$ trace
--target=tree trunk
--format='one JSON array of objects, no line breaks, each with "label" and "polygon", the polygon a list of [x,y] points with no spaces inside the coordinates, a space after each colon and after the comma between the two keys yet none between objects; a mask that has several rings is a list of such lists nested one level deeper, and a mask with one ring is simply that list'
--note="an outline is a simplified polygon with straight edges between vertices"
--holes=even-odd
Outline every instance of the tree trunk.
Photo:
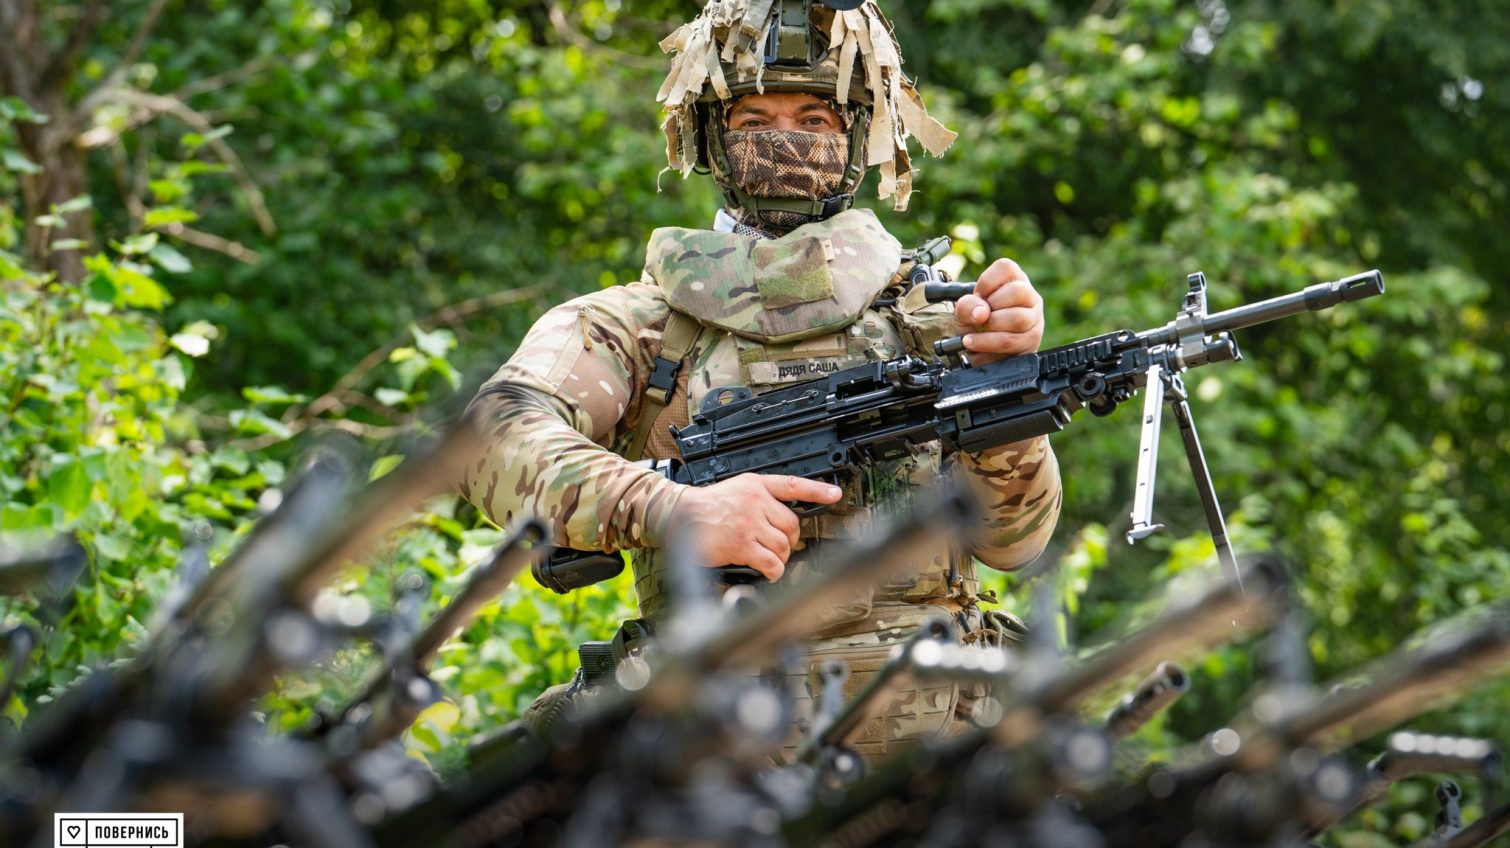
[{"label": "tree trunk", "polygon": [[[59,215],[65,221],[61,227],[45,225],[38,220],[66,202],[88,193],[86,155],[77,143],[66,106],[59,97],[48,102],[29,104],[37,112],[49,116],[49,123],[16,125],[23,154],[42,169],[39,173],[23,175],[21,185],[25,210],[25,250],[35,266],[54,273],[64,282],[76,283],[84,278],[83,254],[93,243],[93,213],[90,208]],[[53,249],[52,245],[65,240],[80,240],[86,247]]]}]

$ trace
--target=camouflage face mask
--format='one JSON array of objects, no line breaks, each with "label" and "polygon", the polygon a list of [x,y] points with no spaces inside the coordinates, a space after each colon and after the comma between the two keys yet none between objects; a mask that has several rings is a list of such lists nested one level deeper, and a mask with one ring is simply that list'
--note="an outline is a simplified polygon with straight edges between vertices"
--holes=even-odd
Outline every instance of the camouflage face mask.
[{"label": "camouflage face mask", "polygon": [[[731,182],[750,195],[759,198],[822,200],[837,194],[842,186],[849,158],[849,139],[846,134],[775,130],[729,131],[724,134],[725,149],[731,172],[728,176]],[[759,213],[758,222],[748,222],[782,234],[817,218],[799,213],[771,210]]]}]

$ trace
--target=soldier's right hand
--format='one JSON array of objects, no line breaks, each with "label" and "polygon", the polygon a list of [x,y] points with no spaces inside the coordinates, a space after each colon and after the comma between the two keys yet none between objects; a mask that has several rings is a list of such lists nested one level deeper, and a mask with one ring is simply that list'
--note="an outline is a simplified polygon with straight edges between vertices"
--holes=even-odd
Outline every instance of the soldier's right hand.
[{"label": "soldier's right hand", "polygon": [[773,582],[782,576],[788,559],[799,538],[799,518],[786,503],[796,501],[818,504],[833,504],[841,498],[842,490],[836,486],[791,475],[766,475],[747,473],[706,487],[689,487],[681,496],[673,513],[673,519],[692,532],[692,538],[699,540],[701,560],[711,567],[727,565],[748,565]]}]

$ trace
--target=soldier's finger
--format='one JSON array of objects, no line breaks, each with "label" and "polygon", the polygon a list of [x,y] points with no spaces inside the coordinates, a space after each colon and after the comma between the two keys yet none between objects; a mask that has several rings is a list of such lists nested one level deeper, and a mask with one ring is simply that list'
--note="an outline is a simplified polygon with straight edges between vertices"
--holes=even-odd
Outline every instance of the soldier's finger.
[{"label": "soldier's finger", "polygon": [[782,505],[774,505],[766,511],[766,518],[774,527],[785,535],[789,541],[791,547],[795,547],[798,542],[800,529],[800,520],[792,510]]},{"label": "soldier's finger", "polygon": [[970,352],[1006,354],[1013,355],[1030,352],[1036,348],[1041,338],[1039,333],[980,332],[964,336],[965,349]]},{"label": "soldier's finger", "polygon": [[1041,323],[1041,314],[1035,308],[1027,307],[1011,307],[1003,309],[998,309],[992,312],[989,319],[980,329],[987,332],[1024,333],[1030,332]]},{"label": "soldier's finger", "polygon": [[1002,258],[997,260],[982,273],[976,282],[975,294],[987,299],[1001,287],[1015,281],[1027,282],[1028,278],[1019,265],[1010,259]]},{"label": "soldier's finger", "polygon": [[987,301],[993,311],[1014,307],[1036,307],[1041,304],[1041,297],[1032,286],[1030,282],[1024,278],[1019,280],[1010,280],[989,294]]},{"label": "soldier's finger", "polygon": [[769,580],[774,582],[782,576],[785,570],[785,557],[780,556],[762,544],[752,545],[748,553],[747,560],[744,564],[754,568]]},{"label": "soldier's finger", "polygon": [[828,504],[837,502],[843,493],[837,486],[792,475],[758,475],[758,479],[770,494],[779,500],[786,501],[799,501],[811,503]]},{"label": "soldier's finger", "polygon": [[956,319],[960,324],[972,326],[978,325],[985,321],[989,315],[991,310],[989,305],[983,297],[975,294],[968,294],[956,301],[955,306],[955,313]]}]

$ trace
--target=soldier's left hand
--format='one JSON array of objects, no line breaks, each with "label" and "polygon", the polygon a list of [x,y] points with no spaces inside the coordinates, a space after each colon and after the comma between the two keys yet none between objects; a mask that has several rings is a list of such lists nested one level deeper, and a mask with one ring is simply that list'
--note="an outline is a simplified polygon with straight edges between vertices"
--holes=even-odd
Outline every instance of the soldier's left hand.
[{"label": "soldier's left hand", "polygon": [[982,364],[1037,350],[1042,339],[1044,324],[1043,301],[1019,265],[1010,259],[1002,258],[995,261],[977,280],[974,293],[960,298],[955,305],[956,319],[965,335],[965,347],[973,364]]}]

